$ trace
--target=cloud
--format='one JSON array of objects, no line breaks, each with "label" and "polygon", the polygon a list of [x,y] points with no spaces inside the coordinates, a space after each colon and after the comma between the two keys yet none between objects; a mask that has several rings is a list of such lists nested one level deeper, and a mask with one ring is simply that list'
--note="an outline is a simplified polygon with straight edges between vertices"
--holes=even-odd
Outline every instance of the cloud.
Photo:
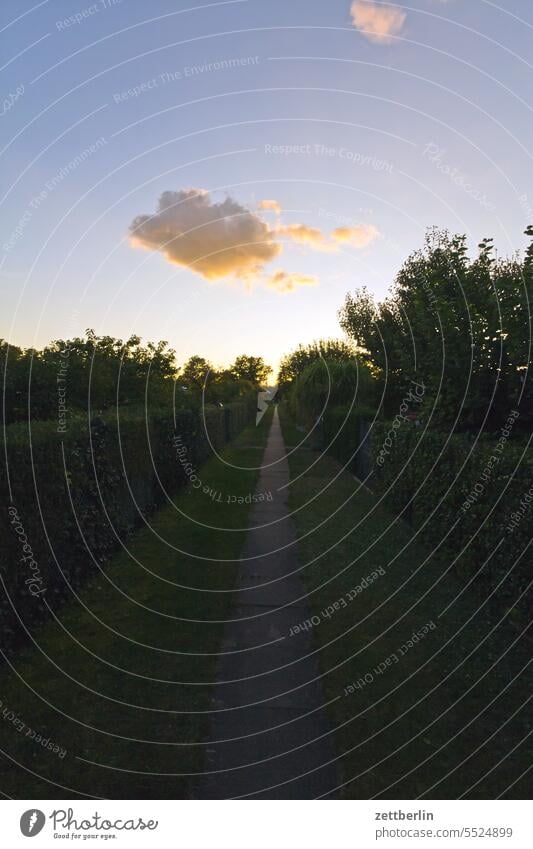
[{"label": "cloud", "polygon": [[379,236],[379,232],[375,226],[368,224],[361,224],[356,226],[346,227],[340,227],[333,230],[331,236],[338,244],[347,244],[357,248],[361,248],[366,246]]},{"label": "cloud", "polygon": [[340,245],[348,245],[352,247],[361,248],[365,247],[379,236],[379,232],[375,226],[368,224],[363,224],[347,227],[341,227],[334,229],[329,237],[325,236],[319,229],[303,224],[280,225],[276,230],[277,233],[297,243],[305,245],[314,250],[329,252],[334,252],[338,250]]},{"label": "cloud", "polygon": [[371,0],[353,0],[350,10],[354,26],[358,29],[371,41],[383,44],[393,41],[393,37],[401,32],[406,18],[406,13],[395,7],[376,3]]},{"label": "cloud", "polygon": [[166,191],[160,196],[157,212],[153,215],[138,215],[129,227],[133,245],[162,252],[168,261],[191,269],[210,281],[228,277],[251,281],[262,273],[265,264],[280,255],[282,247],[276,240],[276,234],[261,218],[229,197],[220,203],[212,202],[207,191],[192,188],[179,191]]},{"label": "cloud", "polygon": [[301,244],[306,245],[315,250],[326,251],[331,251],[336,249],[335,245],[327,241],[325,237],[319,229],[303,224],[291,224],[281,226],[277,228],[276,232],[292,241]]},{"label": "cloud", "polygon": [[[160,252],[170,262],[189,269],[209,281],[224,279],[242,281],[249,290],[258,282],[284,294],[304,285],[315,285],[318,281],[316,277],[280,269],[269,275],[265,270],[266,265],[282,253],[284,239],[315,251],[336,252],[344,244],[359,248],[364,247],[379,234],[373,225],[362,224],[352,227],[339,227],[327,236],[320,229],[301,223],[283,225],[278,222],[272,227],[256,212],[251,211],[230,197],[218,203],[212,201],[207,190],[190,188],[179,191],[166,191],[161,195],[154,215],[138,215],[130,225],[131,243],[135,246]],[[276,200],[262,200],[259,205],[261,209],[272,210],[279,216],[282,207]]]},{"label": "cloud", "polygon": [[287,272],[283,270],[278,270],[266,278],[266,285],[270,288],[282,293],[294,292],[297,287],[305,285],[318,285],[318,279],[316,277],[293,272]]},{"label": "cloud", "polygon": [[275,200],[269,199],[265,199],[259,202],[259,208],[261,209],[270,210],[274,211],[277,215],[280,215],[282,210],[280,204]]}]

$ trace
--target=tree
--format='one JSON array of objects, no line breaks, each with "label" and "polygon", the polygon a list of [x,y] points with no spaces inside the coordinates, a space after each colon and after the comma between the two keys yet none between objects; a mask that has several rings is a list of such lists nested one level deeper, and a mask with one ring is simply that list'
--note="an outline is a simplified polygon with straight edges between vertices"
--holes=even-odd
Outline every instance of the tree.
[{"label": "tree", "polygon": [[201,356],[193,355],[189,359],[184,365],[181,373],[180,382],[189,390],[202,392],[216,376],[216,371],[210,362]]},{"label": "tree", "polygon": [[[400,269],[388,298],[378,305],[364,288],[348,295],[339,315],[342,328],[364,351],[385,389],[385,412],[394,416],[402,396],[413,379],[426,387],[423,409],[436,425],[461,430],[476,429],[486,424],[489,429],[501,427],[511,409],[521,402],[524,414],[520,421],[525,426],[532,399],[530,371],[531,349],[531,315],[533,247],[528,247],[523,263],[517,258],[495,260],[492,239],[484,239],[478,247],[478,255],[473,261],[467,257],[466,237],[430,229],[422,249],[413,253]],[[528,227],[526,234],[531,237],[533,233]]]},{"label": "tree", "polygon": [[243,380],[248,381],[255,386],[258,387],[266,385],[269,375],[274,371],[271,367],[265,363],[262,357],[258,357],[245,355],[239,355],[229,370],[234,379],[239,381]]}]

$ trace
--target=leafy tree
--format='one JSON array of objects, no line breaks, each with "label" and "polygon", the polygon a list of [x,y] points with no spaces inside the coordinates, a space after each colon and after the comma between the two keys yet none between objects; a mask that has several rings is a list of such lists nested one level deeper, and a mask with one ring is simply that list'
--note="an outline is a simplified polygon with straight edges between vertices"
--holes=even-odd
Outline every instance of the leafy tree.
[{"label": "leafy tree", "polygon": [[263,386],[267,384],[268,378],[273,371],[271,367],[265,363],[263,358],[259,357],[244,355],[239,355],[229,370],[234,379],[239,381],[244,380],[257,387]]},{"label": "leafy tree", "polygon": [[216,371],[212,364],[204,358],[197,355],[190,357],[183,367],[180,380],[183,386],[189,390],[202,392],[216,377]]},{"label": "leafy tree", "polygon": [[[363,351],[385,389],[385,412],[393,415],[411,380],[426,386],[424,411],[435,423],[460,430],[477,429],[486,423],[488,429],[496,429],[502,425],[512,407],[521,404],[523,415],[520,425],[525,426],[532,409],[530,366],[531,356],[531,313],[533,249],[530,244],[522,263],[517,257],[496,261],[491,239],[483,239],[474,260],[468,259],[465,235],[451,236],[446,232],[430,229],[423,248],[409,256],[397,276],[390,297],[378,305],[364,288],[347,297],[339,315],[341,326]],[[527,235],[532,236],[533,230],[528,228]]]}]

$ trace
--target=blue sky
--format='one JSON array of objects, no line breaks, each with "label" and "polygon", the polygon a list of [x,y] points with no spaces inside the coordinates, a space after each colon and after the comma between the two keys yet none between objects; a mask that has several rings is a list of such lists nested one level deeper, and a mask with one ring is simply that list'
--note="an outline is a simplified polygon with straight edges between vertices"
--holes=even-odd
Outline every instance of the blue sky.
[{"label": "blue sky", "polygon": [[[340,334],[336,315],[346,292],[364,284],[383,297],[405,257],[422,243],[427,226],[435,225],[466,233],[472,247],[489,234],[503,255],[523,248],[525,225],[532,222],[531,111],[532,69],[529,63],[533,10],[526,0],[493,3],[482,0],[412,0],[408,5],[355,0],[204,3],[137,0],[39,3],[3,0],[0,27],[4,27],[2,135],[3,182],[2,305],[0,335],[16,344],[38,346],[92,327],[99,333],[169,340],[181,361],[197,352],[222,365],[243,352],[264,355],[270,363],[301,342]],[[132,241],[130,227],[137,216],[148,216]],[[166,212],[157,206],[164,192],[172,203]],[[233,217],[219,223],[230,204]]]}]

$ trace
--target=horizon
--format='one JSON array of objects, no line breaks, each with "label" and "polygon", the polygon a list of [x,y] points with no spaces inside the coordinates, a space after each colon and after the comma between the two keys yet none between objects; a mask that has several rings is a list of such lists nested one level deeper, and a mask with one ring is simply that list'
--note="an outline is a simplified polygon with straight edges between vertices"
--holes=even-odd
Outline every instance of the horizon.
[{"label": "horizon", "polygon": [[[244,353],[250,356],[261,357],[267,366],[271,366],[273,374],[277,376],[283,357],[301,347],[324,341],[334,341],[341,340],[349,344],[354,344],[338,324],[338,331],[336,335],[308,338],[295,344],[291,348],[281,352],[276,361],[269,360],[258,350],[247,351],[237,350],[236,354],[230,358],[222,361],[205,357],[216,372],[230,368],[238,356]],[[34,349],[38,352],[52,344],[59,341],[68,341],[75,337],[83,338],[89,330],[94,332],[94,328],[87,327],[82,330],[77,330],[66,336],[47,339],[38,346],[28,345],[5,338],[0,334],[0,339],[7,343],[9,347],[17,347],[23,350]],[[183,366],[189,358],[197,355],[204,358],[202,349],[192,349],[180,359],[177,351],[170,340],[166,340],[169,348],[174,350],[176,367],[177,372],[181,371]],[[498,248],[494,245],[494,255],[497,260],[523,259],[525,252],[521,249],[517,249],[511,254],[504,256],[498,255]],[[161,342],[161,339],[140,336],[141,344]],[[116,336],[112,331],[96,335],[105,335],[126,341],[126,337]],[[477,253],[474,248],[469,254],[471,260]],[[278,383],[266,385],[267,389],[276,388]],[[138,335],[133,328],[129,335]],[[426,231],[435,230],[430,225]],[[396,275],[403,265],[403,261],[395,274]],[[335,315],[337,315],[341,305],[335,311]],[[394,279],[390,284],[389,291],[394,283]],[[382,297],[387,296],[388,290]],[[370,290],[372,295],[377,294]],[[415,248],[411,253],[419,249]]]}]

